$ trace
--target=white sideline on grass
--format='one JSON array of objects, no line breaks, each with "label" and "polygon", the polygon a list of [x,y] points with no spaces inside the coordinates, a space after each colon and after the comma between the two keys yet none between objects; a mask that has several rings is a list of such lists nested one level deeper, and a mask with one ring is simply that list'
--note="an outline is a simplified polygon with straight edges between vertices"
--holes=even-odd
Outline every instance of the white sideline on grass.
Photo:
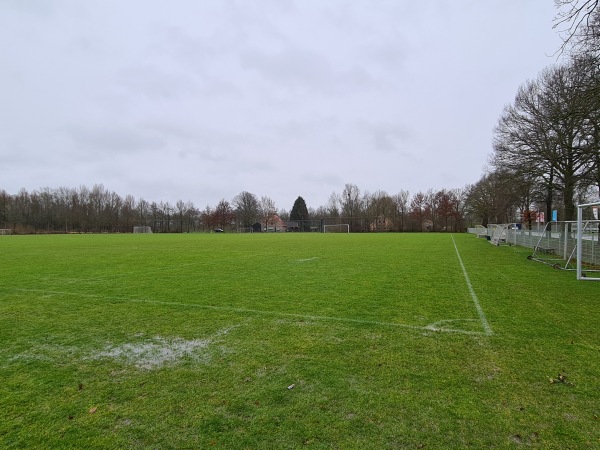
[{"label": "white sideline on grass", "polygon": [[459,262],[462,269],[465,280],[472,299],[476,308],[481,322],[487,336],[489,336],[493,334],[492,330],[482,309],[477,296],[473,288],[471,283],[467,272],[454,239],[452,235],[451,236],[452,240]]}]

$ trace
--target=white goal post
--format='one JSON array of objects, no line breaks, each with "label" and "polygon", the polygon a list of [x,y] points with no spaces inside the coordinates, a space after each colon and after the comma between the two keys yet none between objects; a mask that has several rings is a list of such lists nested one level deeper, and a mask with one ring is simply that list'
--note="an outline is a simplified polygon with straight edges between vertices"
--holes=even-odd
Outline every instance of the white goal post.
[{"label": "white goal post", "polygon": [[599,233],[600,223],[599,216],[600,202],[582,204],[577,206],[577,248],[576,267],[578,280],[600,281],[600,250]]},{"label": "white goal post", "polygon": [[490,228],[493,232],[490,238],[490,243],[499,247],[501,244],[516,245],[516,235],[515,231],[519,229],[520,225],[516,223],[509,223],[507,224],[494,224],[488,226],[488,231]]},{"label": "white goal post", "polygon": [[10,229],[0,229],[0,235],[10,235],[12,234],[12,230]]},{"label": "white goal post", "polygon": [[323,228],[323,232],[326,233],[336,232],[337,233],[350,233],[350,231],[349,224],[335,224],[331,225],[324,225]]}]

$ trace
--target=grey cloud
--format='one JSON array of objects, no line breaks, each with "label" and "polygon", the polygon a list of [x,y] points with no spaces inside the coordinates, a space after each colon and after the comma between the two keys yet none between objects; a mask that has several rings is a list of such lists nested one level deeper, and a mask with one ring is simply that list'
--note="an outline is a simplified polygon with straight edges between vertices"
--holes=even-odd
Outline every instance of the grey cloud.
[{"label": "grey cloud", "polygon": [[400,123],[380,122],[374,122],[365,120],[361,120],[356,122],[356,129],[367,135],[369,140],[371,140],[373,149],[384,152],[394,152],[405,156],[410,157],[410,151],[407,151],[407,145],[414,140],[411,132],[407,130],[405,126]]},{"label": "grey cloud", "polygon": [[311,93],[331,95],[348,92],[354,89],[366,90],[376,84],[368,71],[359,66],[339,67],[335,60],[319,52],[294,45],[290,45],[283,49],[272,52],[268,52],[258,49],[248,49],[240,54],[240,58],[243,68],[255,71],[269,83],[284,87],[290,90]]},{"label": "grey cloud", "polygon": [[[66,129],[66,134],[72,139],[74,154],[83,155],[82,152],[95,151],[106,153],[140,153],[138,152],[165,148],[166,142],[159,136],[153,135],[138,127],[126,127],[117,125],[109,126],[105,125],[101,127],[83,126],[72,126]],[[98,153],[87,153],[88,157],[96,157]]]},{"label": "grey cloud", "polygon": [[142,66],[131,66],[123,69],[116,75],[118,84],[128,90],[134,95],[139,94],[147,97],[150,99],[165,99],[174,100],[178,98],[183,98],[193,95],[197,92],[196,84],[192,78],[186,74],[180,73],[170,72],[162,68],[151,65],[144,65]]}]

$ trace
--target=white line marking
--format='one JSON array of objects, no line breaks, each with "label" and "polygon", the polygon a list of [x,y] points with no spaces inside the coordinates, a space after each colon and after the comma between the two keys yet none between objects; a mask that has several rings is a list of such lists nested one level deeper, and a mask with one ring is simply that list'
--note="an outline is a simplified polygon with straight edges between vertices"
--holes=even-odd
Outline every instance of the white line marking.
[{"label": "white line marking", "polygon": [[296,260],[296,262],[301,263],[312,261],[319,259],[318,257],[310,257],[312,258],[300,259]]},{"label": "white line marking", "polygon": [[452,240],[459,262],[462,269],[465,280],[473,301],[477,310],[480,320],[485,331],[485,335],[489,336],[493,334],[492,330],[487,320],[483,310],[480,304],[477,296],[473,288],[459,252],[454,239],[452,235],[451,236]]},{"label": "white line marking", "polygon": [[115,300],[119,301],[151,304],[182,307],[207,309],[264,315],[291,317],[295,318],[322,321],[334,321],[346,323],[352,323],[410,329],[423,331],[473,335],[489,335],[482,332],[438,327],[433,324],[421,326],[389,322],[375,321],[329,316],[308,315],[304,314],[262,310],[223,306],[205,305],[189,303],[173,302],[112,296],[102,296],[98,295],[73,292],[53,291],[37,289],[12,289],[15,291],[43,293],[53,295],[64,295],[98,299]]}]

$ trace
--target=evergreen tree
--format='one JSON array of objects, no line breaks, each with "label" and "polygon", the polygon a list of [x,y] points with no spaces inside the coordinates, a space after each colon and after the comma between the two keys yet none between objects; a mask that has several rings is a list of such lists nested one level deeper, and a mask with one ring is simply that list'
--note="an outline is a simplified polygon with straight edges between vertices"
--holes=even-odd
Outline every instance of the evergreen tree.
[{"label": "evergreen tree", "polygon": [[300,229],[307,232],[310,228],[308,209],[304,200],[300,195],[295,201],[290,214],[290,221],[298,221]]}]

